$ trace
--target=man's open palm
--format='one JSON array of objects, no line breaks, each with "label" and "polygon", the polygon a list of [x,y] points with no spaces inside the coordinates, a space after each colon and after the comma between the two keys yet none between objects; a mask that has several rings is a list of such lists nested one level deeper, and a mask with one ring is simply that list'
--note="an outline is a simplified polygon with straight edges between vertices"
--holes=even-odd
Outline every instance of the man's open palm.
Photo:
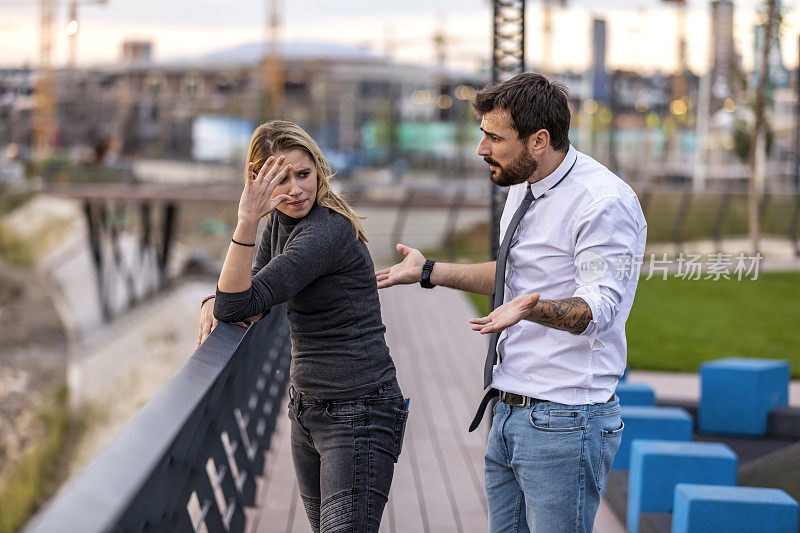
[{"label": "man's open palm", "polygon": [[502,331],[515,324],[529,315],[540,299],[540,293],[534,293],[532,294],[523,294],[504,304],[493,310],[488,316],[484,317],[471,319],[469,322],[473,324],[472,329],[483,334],[493,333]]},{"label": "man's open palm", "polygon": [[396,285],[418,283],[421,279],[422,268],[425,262],[425,257],[416,249],[401,244],[397,244],[397,251],[405,256],[403,261],[391,267],[376,272],[377,282],[377,288],[382,289]]}]

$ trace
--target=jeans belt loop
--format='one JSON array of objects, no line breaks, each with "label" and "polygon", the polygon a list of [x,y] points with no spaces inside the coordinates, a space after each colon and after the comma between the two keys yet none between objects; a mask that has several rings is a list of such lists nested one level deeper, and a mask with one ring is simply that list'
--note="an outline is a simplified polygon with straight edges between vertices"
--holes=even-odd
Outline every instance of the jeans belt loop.
[{"label": "jeans belt loop", "polygon": [[292,387],[290,390],[290,393],[296,409],[298,413],[302,412],[303,408],[303,394]]}]

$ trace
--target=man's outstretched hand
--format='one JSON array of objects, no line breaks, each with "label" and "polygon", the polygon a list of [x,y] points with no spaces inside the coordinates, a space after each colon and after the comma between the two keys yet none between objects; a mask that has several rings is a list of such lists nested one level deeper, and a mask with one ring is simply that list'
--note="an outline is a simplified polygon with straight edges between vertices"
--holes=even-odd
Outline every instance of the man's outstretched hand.
[{"label": "man's outstretched hand", "polygon": [[377,288],[382,289],[396,285],[417,283],[421,281],[422,269],[425,262],[425,257],[416,249],[401,244],[397,244],[397,251],[405,256],[403,261],[391,267],[376,272],[377,282]]},{"label": "man's outstretched hand", "polygon": [[524,318],[529,315],[538,302],[540,297],[539,293],[520,295],[509,302],[496,308],[486,317],[471,319],[469,322],[473,324],[472,329],[483,334],[498,332],[502,331],[515,324]]}]

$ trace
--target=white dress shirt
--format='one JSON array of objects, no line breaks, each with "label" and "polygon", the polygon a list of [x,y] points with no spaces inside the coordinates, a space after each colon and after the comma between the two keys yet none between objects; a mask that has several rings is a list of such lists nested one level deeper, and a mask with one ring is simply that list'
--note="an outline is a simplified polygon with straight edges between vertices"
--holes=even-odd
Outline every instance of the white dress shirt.
[{"label": "white dress shirt", "polygon": [[[645,246],[647,225],[636,194],[625,182],[595,160],[570,146],[564,160],[554,172],[531,186],[535,201],[521,221],[509,251],[506,272],[505,304],[521,294],[541,293],[541,299],[555,300],[572,297],[584,298],[592,311],[592,319],[586,330],[578,335],[524,320],[502,332],[498,344],[499,362],[494,368],[491,386],[499,390],[570,405],[603,403],[611,397],[626,366],[626,348],[625,325],[633,303],[639,271],[630,267],[631,263],[640,265]],[[510,187],[500,226],[500,243],[515,211],[524,197],[528,183],[524,183]]]}]

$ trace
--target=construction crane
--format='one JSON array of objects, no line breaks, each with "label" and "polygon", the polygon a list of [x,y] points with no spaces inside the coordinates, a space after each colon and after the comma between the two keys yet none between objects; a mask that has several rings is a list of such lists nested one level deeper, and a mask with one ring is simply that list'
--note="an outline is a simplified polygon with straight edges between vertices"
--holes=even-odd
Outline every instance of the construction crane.
[{"label": "construction crane", "polygon": [[[40,58],[34,90],[35,98],[35,107],[32,124],[34,159],[41,160],[51,155],[55,145],[58,129],[56,109],[55,82],[52,63],[54,39],[53,26],[58,0],[40,0]],[[66,32],[70,39],[70,46],[68,64],[70,68],[74,68],[76,64],[77,48],[77,37],[79,28],[77,7],[79,3],[88,4],[104,4],[109,0],[85,0],[81,3],[77,0],[71,0],[69,15],[70,19],[66,28]]]},{"label": "construction crane", "polygon": [[35,159],[42,159],[48,157],[52,152],[55,141],[57,126],[55,114],[55,91],[52,67],[53,35],[52,29],[57,0],[40,0],[40,59],[34,88],[35,106],[32,122],[33,143]]},{"label": "construction crane", "polygon": [[284,110],[285,87],[285,74],[283,57],[280,48],[280,31],[281,25],[279,0],[266,0],[268,4],[265,20],[264,52],[262,60],[261,77],[261,84],[262,96],[269,109],[262,112],[270,118],[280,117]]}]

